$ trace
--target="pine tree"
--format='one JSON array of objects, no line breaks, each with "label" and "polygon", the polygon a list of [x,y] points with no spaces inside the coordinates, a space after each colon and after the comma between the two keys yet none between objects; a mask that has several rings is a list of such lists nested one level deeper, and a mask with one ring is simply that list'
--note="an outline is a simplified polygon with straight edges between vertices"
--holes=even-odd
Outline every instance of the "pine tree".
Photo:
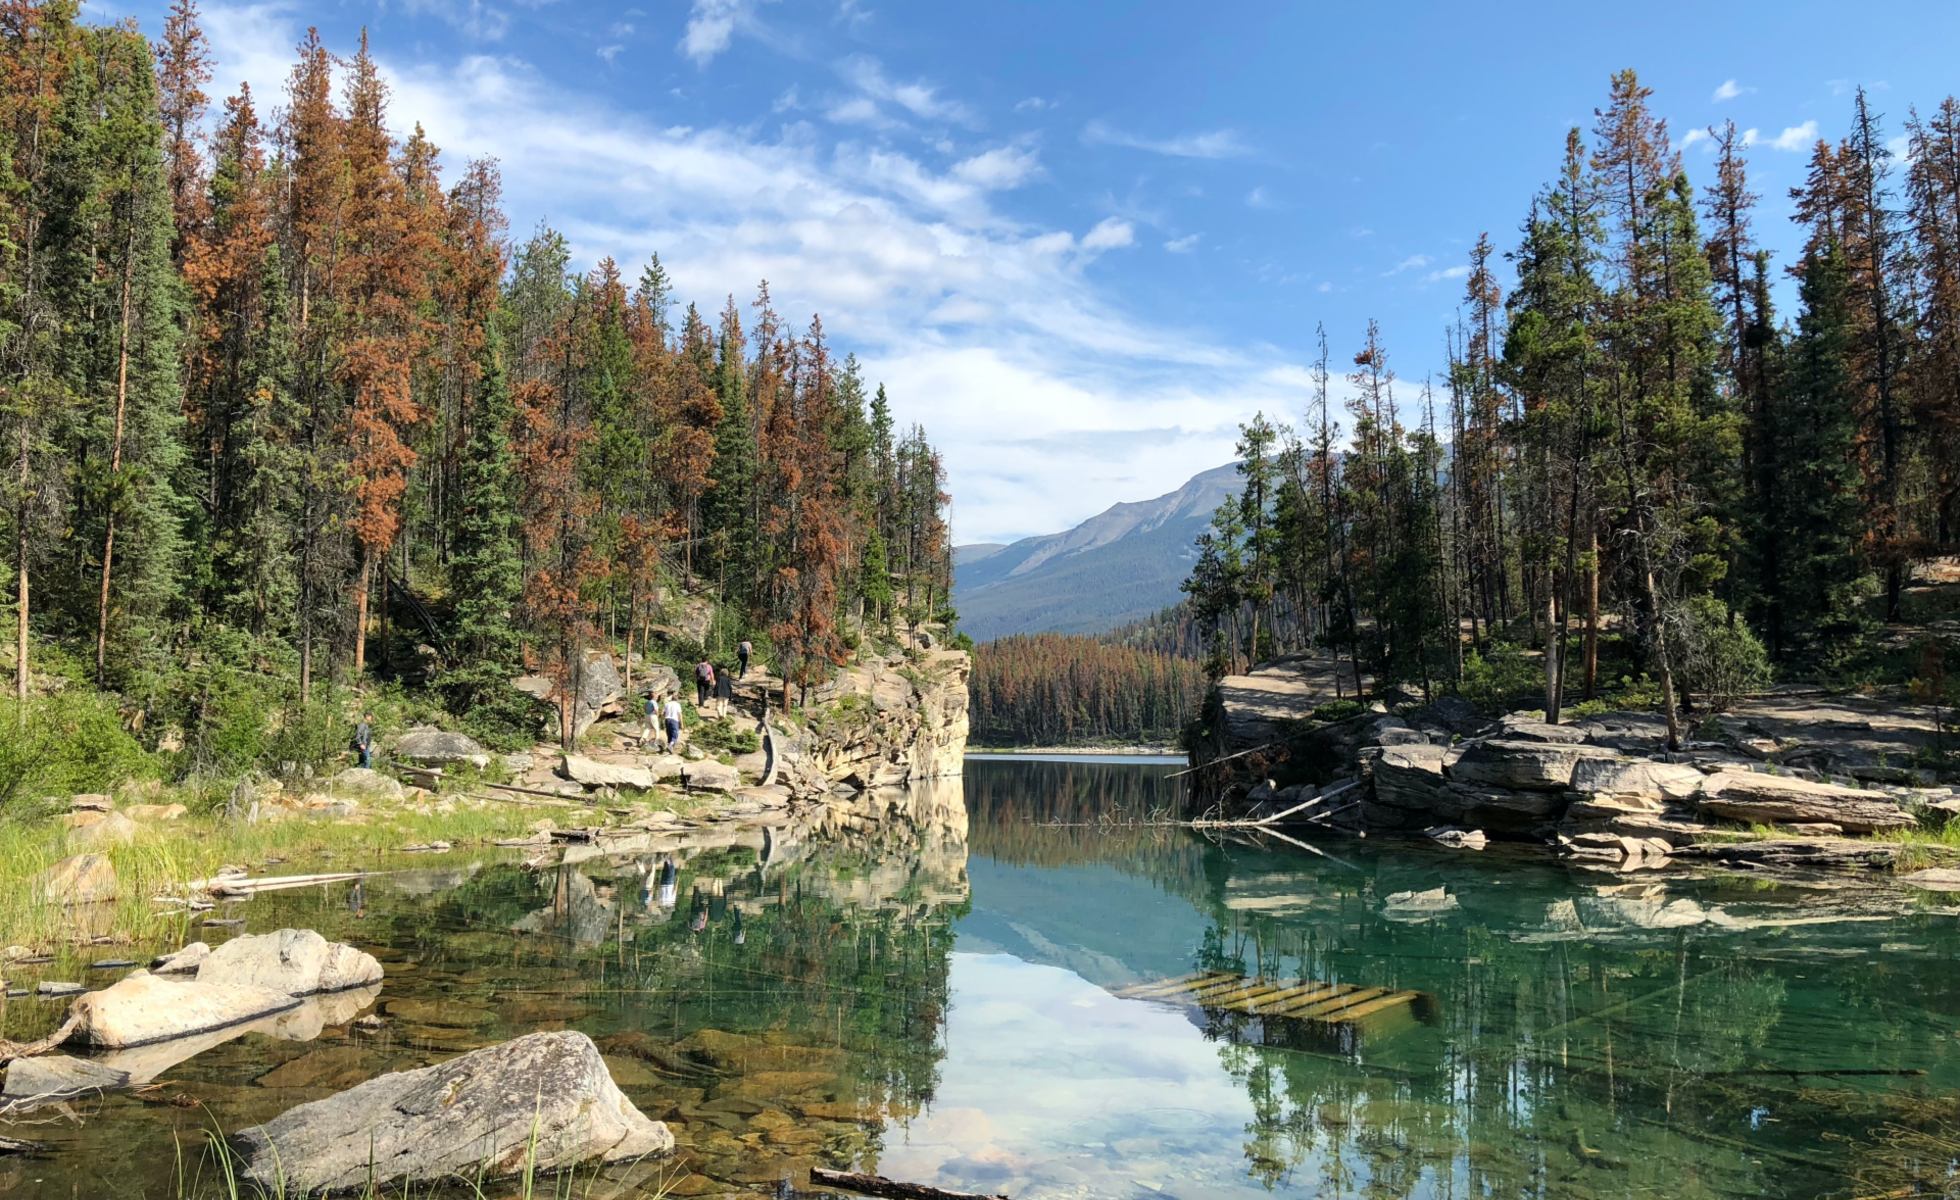
[{"label": "pine tree", "polygon": [[1858,436],[1852,356],[1856,327],[1849,273],[1840,253],[1812,250],[1803,264],[1799,329],[1789,348],[1775,425],[1776,458],[1785,468],[1784,497],[1774,515],[1780,549],[1770,622],[1774,649],[1812,667],[1836,667],[1865,630],[1864,603],[1876,584],[1863,565],[1862,545],[1865,511],[1859,495],[1861,480],[1855,453]]},{"label": "pine tree", "polygon": [[461,503],[457,506],[450,571],[455,610],[448,649],[452,665],[437,682],[455,712],[471,714],[479,723],[521,728],[521,711],[511,711],[519,701],[509,681],[522,670],[521,641],[515,624],[523,587],[516,494],[513,487],[518,465],[510,435],[516,416],[507,381],[501,334],[492,324],[482,345],[469,417],[470,437],[461,459]]}]

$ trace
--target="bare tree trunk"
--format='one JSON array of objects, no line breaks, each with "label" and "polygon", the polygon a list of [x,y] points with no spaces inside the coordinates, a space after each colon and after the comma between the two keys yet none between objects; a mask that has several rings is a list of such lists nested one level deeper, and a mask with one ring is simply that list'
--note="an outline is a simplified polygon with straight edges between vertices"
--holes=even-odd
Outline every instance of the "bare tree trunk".
[{"label": "bare tree trunk", "polygon": [[106,657],[113,558],[115,542],[115,487],[121,464],[126,413],[130,332],[132,277],[135,234],[132,222],[125,254],[120,291],[120,323],[117,391],[113,419],[112,448],[109,475],[110,498],[105,513],[105,532],[98,607],[98,624],[96,644],[96,682],[98,687],[104,686],[106,677]]},{"label": "bare tree trunk", "polygon": [[1600,569],[1597,527],[1595,522],[1589,533],[1591,558],[1587,574],[1587,602],[1584,669],[1584,698],[1588,700],[1595,698],[1597,687],[1600,625]]},{"label": "bare tree trunk", "polygon": [[363,674],[365,666],[365,643],[369,606],[369,595],[374,554],[371,549],[363,546],[361,565],[356,584],[353,672],[354,678],[358,682]]},{"label": "bare tree trunk", "polygon": [[31,435],[27,424],[24,420],[20,426],[18,460],[18,495],[15,518],[16,530],[17,606],[16,676],[17,724],[25,725],[29,672],[30,582],[28,522],[31,450]]}]

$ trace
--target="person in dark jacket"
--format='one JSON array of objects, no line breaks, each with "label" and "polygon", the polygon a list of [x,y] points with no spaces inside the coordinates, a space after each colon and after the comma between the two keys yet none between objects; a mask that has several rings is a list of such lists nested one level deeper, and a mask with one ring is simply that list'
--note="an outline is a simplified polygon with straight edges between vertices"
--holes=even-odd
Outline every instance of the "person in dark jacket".
[{"label": "person in dark jacket", "polygon": [[738,667],[738,673],[737,678],[745,678],[753,651],[752,643],[745,638],[739,644],[737,649]]},{"label": "person in dark jacket", "polygon": [[360,768],[372,768],[372,750],[374,737],[372,712],[366,712],[357,725],[352,743],[358,755]]},{"label": "person in dark jacket", "polygon": [[706,705],[714,685],[714,669],[711,663],[705,658],[696,665],[694,672],[697,689],[697,708],[705,711]]},{"label": "person in dark jacket", "polygon": [[717,716],[726,718],[732,697],[734,680],[732,674],[725,667],[715,672],[714,697],[717,703]]}]

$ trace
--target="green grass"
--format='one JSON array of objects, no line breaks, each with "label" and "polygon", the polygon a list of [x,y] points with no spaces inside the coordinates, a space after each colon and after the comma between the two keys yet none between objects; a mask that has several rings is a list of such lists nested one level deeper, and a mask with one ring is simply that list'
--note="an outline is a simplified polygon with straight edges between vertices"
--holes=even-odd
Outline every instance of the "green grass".
[{"label": "green grass", "polygon": [[[540,809],[522,805],[456,799],[454,812],[440,813],[417,807],[363,804],[360,824],[294,815],[272,822],[229,821],[218,815],[190,815],[175,821],[138,822],[138,835],[129,843],[77,848],[67,845],[66,830],[53,822],[23,819],[0,822],[0,943],[46,950],[88,935],[112,934],[145,941],[181,936],[192,917],[154,899],[160,895],[183,895],[188,882],[212,876],[224,865],[239,865],[255,871],[272,859],[286,860],[279,870],[358,869],[408,845],[443,840],[459,846],[519,835],[538,819]],[[49,867],[83,848],[104,854],[116,871],[118,899],[80,911],[48,902],[36,882]]]}]

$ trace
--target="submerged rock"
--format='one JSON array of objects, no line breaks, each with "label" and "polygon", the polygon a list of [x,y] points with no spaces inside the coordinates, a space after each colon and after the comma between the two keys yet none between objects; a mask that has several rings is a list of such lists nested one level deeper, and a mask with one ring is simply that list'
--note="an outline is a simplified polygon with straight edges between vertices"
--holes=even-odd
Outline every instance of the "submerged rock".
[{"label": "submerged rock", "polygon": [[427,1068],[380,1076],[333,1097],[300,1106],[236,1136],[246,1180],[261,1187],[283,1186],[289,1194],[310,1194],[438,1179],[447,1176],[502,1178],[532,1169],[546,1173],[592,1162],[617,1162],[670,1153],[675,1142],[665,1126],[646,1117],[618,1090],[593,1042],[582,1033],[564,1031],[529,1035]]},{"label": "submerged rock", "polygon": [[0,1098],[8,1102],[10,1108],[16,1105],[31,1106],[124,1087],[130,1083],[130,1077],[126,1072],[85,1059],[62,1055],[45,1055],[14,1059],[7,1066]]}]

